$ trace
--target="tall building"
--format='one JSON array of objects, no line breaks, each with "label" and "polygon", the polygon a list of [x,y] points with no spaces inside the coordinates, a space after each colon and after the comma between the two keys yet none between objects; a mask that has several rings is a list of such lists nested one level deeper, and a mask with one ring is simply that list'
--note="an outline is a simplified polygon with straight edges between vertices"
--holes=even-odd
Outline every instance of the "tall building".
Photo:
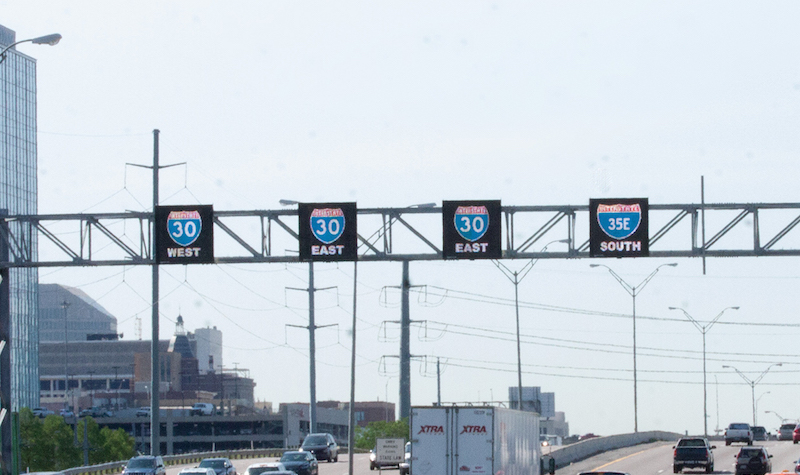
[{"label": "tall building", "polygon": [[117,339],[117,319],[106,310],[98,303],[82,291],[78,289],[58,284],[39,284],[38,296],[39,300],[39,342],[86,341],[92,339]]},{"label": "tall building", "polygon": [[[6,53],[6,58],[0,65],[0,212],[11,214],[37,214],[37,127],[36,104],[36,61],[12,48]],[[37,294],[38,268],[19,268],[10,270],[11,394],[11,408],[16,411],[20,406],[37,407],[39,402],[38,353],[38,299]],[[10,223],[13,233],[31,244],[31,252],[34,260],[38,259],[38,244],[36,230],[17,223]],[[16,33],[0,25],[0,49],[15,43]]]},{"label": "tall building", "polygon": [[220,370],[223,366],[222,355],[222,332],[215,327],[211,328],[199,328],[194,331],[193,337],[196,343],[196,357],[198,361],[198,369],[200,374],[213,373]]}]

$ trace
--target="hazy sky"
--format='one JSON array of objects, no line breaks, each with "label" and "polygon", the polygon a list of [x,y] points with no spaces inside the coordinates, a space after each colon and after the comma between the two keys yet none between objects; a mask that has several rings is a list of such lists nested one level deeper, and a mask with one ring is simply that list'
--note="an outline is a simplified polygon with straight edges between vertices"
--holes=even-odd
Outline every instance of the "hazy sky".
[{"label": "hazy sky", "polygon": [[[38,60],[39,213],[64,213],[148,210],[151,201],[150,172],[125,163],[152,163],[152,129],[161,130],[161,164],[187,162],[162,172],[161,204],[211,203],[219,210],[276,209],[281,198],[303,201],[356,201],[360,207],[395,207],[457,199],[500,199],[504,205],[587,204],[591,197],[648,197],[651,204],[700,202],[700,176],[705,176],[707,202],[797,202],[800,80],[798,2],[685,1],[653,2],[540,1],[528,2],[195,2],[0,1],[0,22],[23,39],[59,31],[65,38],[55,47],[21,44],[18,49]],[[725,307],[734,306],[708,334],[709,428],[752,419],[750,387],[722,364],[733,365],[755,378],[772,363],[781,362],[756,387],[760,423],[773,430],[782,417],[800,417],[797,405],[797,258],[710,259],[706,276],[699,260],[679,260],[679,267],[662,269],[637,298],[639,361],[639,428],[703,432],[701,333],[668,306],[683,307],[698,320],[709,321]],[[556,393],[556,410],[565,411],[573,433],[609,434],[633,431],[630,297],[605,270],[588,268],[591,262],[607,263],[634,286],[665,260],[631,259],[622,261],[541,260],[521,284],[524,382]],[[179,313],[190,330],[212,324],[223,330],[225,367],[249,368],[259,400],[308,401],[307,332],[287,326],[307,323],[307,294],[286,287],[307,288],[306,264],[162,266],[161,338],[169,338]],[[435,357],[443,361],[442,399],[451,402],[505,400],[516,381],[513,286],[489,261],[411,263],[412,284],[427,286],[428,293],[412,299],[412,354],[428,358],[412,365],[412,404],[428,404],[436,399]],[[397,365],[398,335],[399,303],[400,264],[363,263],[359,268],[357,400],[398,400]],[[318,331],[318,399],[348,399],[352,264],[318,264],[315,285],[337,289],[317,293],[317,325],[339,324]],[[40,281],[79,287],[115,315],[126,338],[136,338],[136,319],[141,317],[144,338],[149,338],[149,267],[40,270]],[[506,261],[509,267],[521,269],[525,261]]]}]

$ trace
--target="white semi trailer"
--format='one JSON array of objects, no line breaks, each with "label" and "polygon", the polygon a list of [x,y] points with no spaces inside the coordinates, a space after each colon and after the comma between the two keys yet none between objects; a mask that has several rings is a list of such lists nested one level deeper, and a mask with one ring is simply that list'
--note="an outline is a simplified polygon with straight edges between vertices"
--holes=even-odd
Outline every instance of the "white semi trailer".
[{"label": "white semi trailer", "polygon": [[493,475],[540,475],[539,414],[488,406],[460,406],[438,407],[412,407],[410,418],[410,436],[411,444],[410,475],[468,475],[472,474]]}]

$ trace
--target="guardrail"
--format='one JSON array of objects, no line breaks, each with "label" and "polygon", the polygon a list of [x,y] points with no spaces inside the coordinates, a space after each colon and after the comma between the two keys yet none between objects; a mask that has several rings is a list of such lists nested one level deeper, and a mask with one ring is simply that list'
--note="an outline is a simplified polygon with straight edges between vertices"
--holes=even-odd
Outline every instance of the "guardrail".
[{"label": "guardrail", "polygon": [[676,441],[682,437],[682,434],[662,431],[649,431],[628,434],[624,434],[600,437],[593,438],[557,448],[554,446],[549,455],[553,457],[556,464],[556,468],[562,468],[570,464],[607,451],[641,444],[656,441]]},{"label": "guardrail", "polygon": [[[284,451],[298,449],[294,448],[285,449],[283,448],[273,448],[269,449],[254,449],[208,452],[173,455],[162,456],[166,466],[181,465],[188,465],[198,463],[206,458],[213,457],[226,457],[232,460],[243,459],[249,459],[269,457],[274,457],[278,458],[282,456]],[[108,475],[121,473],[128,461],[120,461],[90,466],[77,467],[53,473],[63,475]],[[355,452],[360,453],[367,452],[361,449],[356,449]]]}]

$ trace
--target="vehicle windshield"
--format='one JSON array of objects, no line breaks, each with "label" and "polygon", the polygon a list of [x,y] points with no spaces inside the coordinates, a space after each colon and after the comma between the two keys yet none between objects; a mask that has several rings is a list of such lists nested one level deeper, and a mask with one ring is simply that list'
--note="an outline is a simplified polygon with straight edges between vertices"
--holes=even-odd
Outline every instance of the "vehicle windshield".
[{"label": "vehicle windshield", "polygon": [[683,447],[702,447],[706,446],[706,444],[704,440],[700,439],[683,439],[678,442],[678,446]]},{"label": "vehicle windshield", "polygon": [[732,424],[728,427],[731,429],[738,430],[747,430],[749,429],[749,425],[745,424]]},{"label": "vehicle windshield", "polygon": [[128,468],[155,468],[155,458],[132,458],[127,465]]},{"label": "vehicle windshield", "polygon": [[225,461],[220,459],[204,459],[199,465],[198,467],[220,469],[225,467]]},{"label": "vehicle windshield", "polygon": [[280,460],[281,462],[290,461],[302,461],[306,460],[306,458],[305,454],[296,452],[294,453],[284,453]]},{"label": "vehicle windshield", "polygon": [[795,426],[795,424],[782,424],[780,428],[784,430],[789,429],[793,429]]},{"label": "vehicle windshield", "polygon": [[327,439],[324,435],[316,436],[307,436],[303,443],[303,446],[307,446],[316,445],[314,446],[323,445],[327,445]]},{"label": "vehicle windshield", "polygon": [[279,467],[251,467],[246,470],[246,474],[249,475],[258,475],[264,472],[279,471]]}]

